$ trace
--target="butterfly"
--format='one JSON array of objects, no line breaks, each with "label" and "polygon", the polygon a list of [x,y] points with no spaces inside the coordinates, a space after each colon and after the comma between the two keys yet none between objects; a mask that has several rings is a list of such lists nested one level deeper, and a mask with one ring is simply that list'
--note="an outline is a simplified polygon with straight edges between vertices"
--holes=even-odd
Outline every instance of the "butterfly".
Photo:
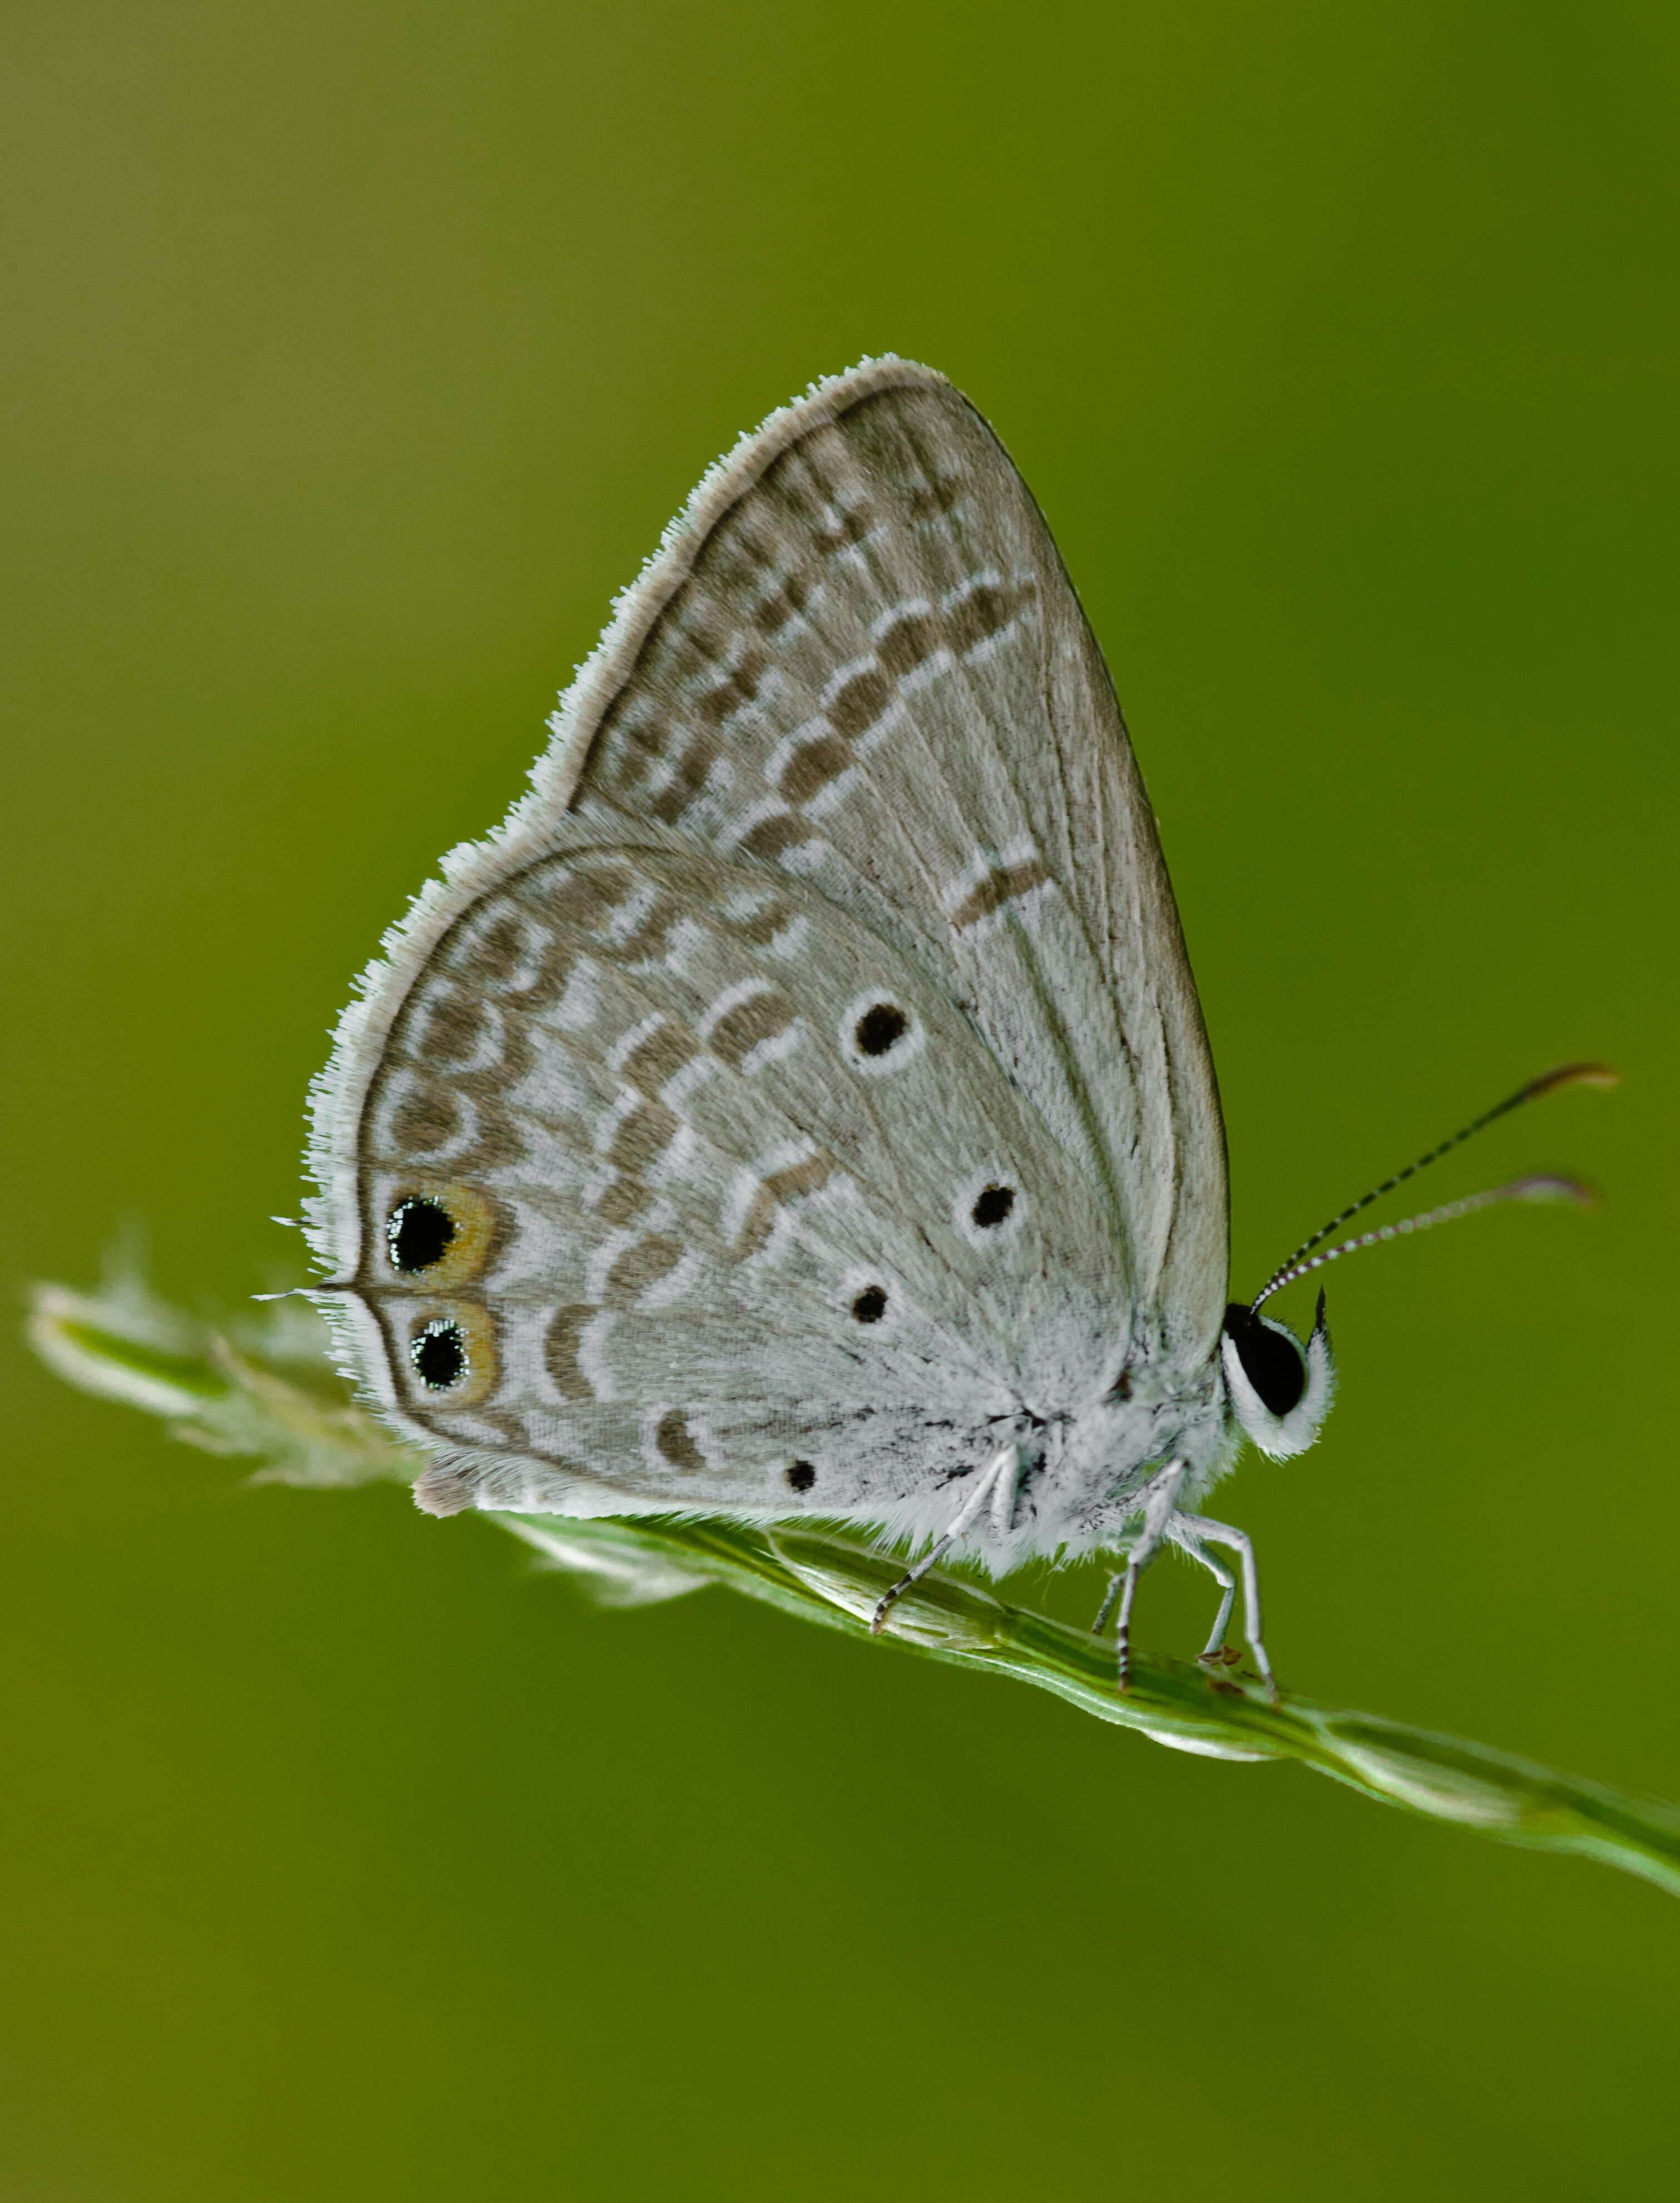
[{"label": "butterfly", "polygon": [[706,475],[563,698],[529,791],[488,840],[457,848],[366,972],[314,1094],[309,1229],[344,1367],[400,1432],[433,1456],[415,1491],[422,1508],[842,1520],[923,1550],[875,1617],[940,1553],[954,1550],[1001,1574],[1032,1556],[1114,1552],[1122,1680],[1138,1573],[1164,1541],[1203,1563],[1222,1592],[1208,1657],[1222,1645],[1241,1574],[1248,1644],[1270,1683],[1250,1540],[1197,1509],[1247,1440],[1283,1459],[1316,1439],[1336,1385],[1323,1305],[1306,1341],[1257,1308],[1229,1302],[1227,1155],[1214,1067],[1154,822],[1104,661],[1041,514],[986,420],[938,373],[890,357],[811,386]]}]

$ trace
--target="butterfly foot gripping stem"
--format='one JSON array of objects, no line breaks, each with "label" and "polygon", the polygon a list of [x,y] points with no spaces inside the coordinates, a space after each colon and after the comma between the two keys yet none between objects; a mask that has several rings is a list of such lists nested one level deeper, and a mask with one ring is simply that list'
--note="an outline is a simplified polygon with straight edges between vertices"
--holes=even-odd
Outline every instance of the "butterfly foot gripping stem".
[{"label": "butterfly foot gripping stem", "polygon": [[1258,1573],[1252,1543],[1244,1531],[1193,1515],[1176,1515],[1167,1533],[1212,1574],[1224,1592],[1215,1631],[1200,1658],[1210,1663],[1222,1657],[1224,1629],[1232,1608],[1233,1587],[1229,1572],[1217,1564],[1205,1549],[1208,1544],[1220,1544],[1237,1554],[1242,1581],[1246,1639],[1272,1705],[1279,1704],[1279,1692],[1262,1638]]},{"label": "butterfly foot gripping stem", "polygon": [[[873,1611],[869,1625],[871,1636],[878,1636],[883,1633],[890,1613],[905,1591],[914,1584],[922,1570],[913,1569],[907,1572],[891,1586],[879,1601]],[[943,1547],[936,1546],[928,1558],[930,1564]]]},{"label": "butterfly foot gripping stem", "polygon": [[1144,1516],[1143,1527],[1130,1548],[1125,1568],[1112,1576],[1093,1629],[1100,1636],[1118,1598],[1118,1614],[1117,1624],[1117,1687],[1123,1692],[1129,1686],[1130,1619],[1139,1578],[1166,1534],[1187,1464],[1175,1460],[1157,1474],[1138,1493],[1134,1505]]},{"label": "butterfly foot gripping stem", "polygon": [[1120,1586],[1119,1609],[1116,1630],[1117,1659],[1117,1686],[1123,1694],[1128,1690],[1129,1682],[1129,1651],[1130,1618],[1139,1577],[1149,1555],[1146,1553],[1141,1560],[1135,1549],[1123,1574],[1117,1580]]},{"label": "butterfly foot gripping stem", "polygon": [[946,1551],[970,1527],[988,1500],[999,1492],[1001,1483],[1017,1466],[1018,1456],[1017,1445],[1011,1441],[989,1463],[948,1528],[922,1558],[891,1586],[875,1606],[870,1621],[870,1634],[876,1637],[882,1633],[890,1614],[900,1598],[934,1566]]}]

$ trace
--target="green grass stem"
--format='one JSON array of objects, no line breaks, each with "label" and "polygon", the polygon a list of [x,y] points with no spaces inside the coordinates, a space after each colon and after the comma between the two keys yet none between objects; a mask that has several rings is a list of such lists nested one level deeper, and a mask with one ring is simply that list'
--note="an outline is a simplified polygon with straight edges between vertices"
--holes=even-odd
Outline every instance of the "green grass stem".
[{"label": "green grass stem", "polygon": [[[884,1638],[902,1649],[1009,1676],[1046,1690],[1100,1719],[1187,1752],[1238,1761],[1294,1759],[1379,1801],[1511,1843],[1594,1857],[1680,1893],[1680,1812],[1474,1744],[1374,1716],[1327,1708],[1287,1692],[1275,1704],[1252,1673],[1134,1654],[1129,1688],[1117,1689],[1112,1645],[1040,1613],[1009,1605],[963,1578],[935,1570],[920,1580],[892,1612]],[[261,1479],[321,1487],[413,1479],[425,1462],[349,1398],[327,1361],[324,1337],[307,1302],[288,1298],[234,1326],[215,1328],[164,1303],[128,1270],[91,1295],[44,1285],[33,1295],[28,1334],[38,1355],[70,1384],[162,1418],[174,1436],[210,1451],[257,1459]],[[501,1513],[487,1516],[604,1604],[634,1607],[716,1584],[867,1641],[870,1613],[903,1563],[891,1554],[841,1531],[746,1525],[714,1519],[593,1519]]]}]

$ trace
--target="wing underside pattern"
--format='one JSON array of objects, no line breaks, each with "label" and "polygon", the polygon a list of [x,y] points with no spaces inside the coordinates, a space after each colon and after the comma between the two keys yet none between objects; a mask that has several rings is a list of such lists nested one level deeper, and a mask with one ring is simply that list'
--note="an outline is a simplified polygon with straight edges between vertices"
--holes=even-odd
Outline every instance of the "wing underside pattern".
[{"label": "wing underside pattern", "polygon": [[[704,482],[564,703],[533,790],[492,842],[457,851],[368,977],[316,1102],[317,1245],[348,1291],[333,1295],[352,1364],[405,1430],[459,1454],[474,1494],[506,1504],[672,1504],[787,1513],[801,1491],[813,1509],[884,1520],[965,1469],[1007,1420],[1111,1380],[1122,1357],[1188,1372],[1211,1355],[1225,1297],[1225,1155],[1211,1062],[1152,821],[1099,655],[1036,506],[981,416],[928,370],[882,362],[825,386],[767,424]],[[412,1275],[393,1267],[391,1219],[410,1201],[453,1218],[451,1249]],[[450,1386],[428,1386],[416,1341],[452,1332],[461,1367]]]}]

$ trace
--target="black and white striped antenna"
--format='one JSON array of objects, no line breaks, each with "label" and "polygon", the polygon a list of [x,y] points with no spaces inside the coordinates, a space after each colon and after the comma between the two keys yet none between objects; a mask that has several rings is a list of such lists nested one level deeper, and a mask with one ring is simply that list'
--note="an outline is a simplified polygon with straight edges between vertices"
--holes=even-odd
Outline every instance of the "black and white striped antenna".
[{"label": "black and white striped antenna", "polygon": [[1589,1188],[1571,1178],[1553,1175],[1528,1176],[1361,1234],[1314,1254],[1326,1238],[1346,1222],[1493,1123],[1522,1106],[1568,1085],[1584,1084],[1606,1089],[1618,1084],[1618,1075],[1605,1064],[1577,1061],[1554,1068],[1536,1078],[1352,1203],[1306,1239],[1269,1279],[1249,1305],[1254,1310],[1283,1286],[1352,1251],[1412,1233],[1502,1202],[1569,1201],[1590,1206],[1595,1197]]}]

